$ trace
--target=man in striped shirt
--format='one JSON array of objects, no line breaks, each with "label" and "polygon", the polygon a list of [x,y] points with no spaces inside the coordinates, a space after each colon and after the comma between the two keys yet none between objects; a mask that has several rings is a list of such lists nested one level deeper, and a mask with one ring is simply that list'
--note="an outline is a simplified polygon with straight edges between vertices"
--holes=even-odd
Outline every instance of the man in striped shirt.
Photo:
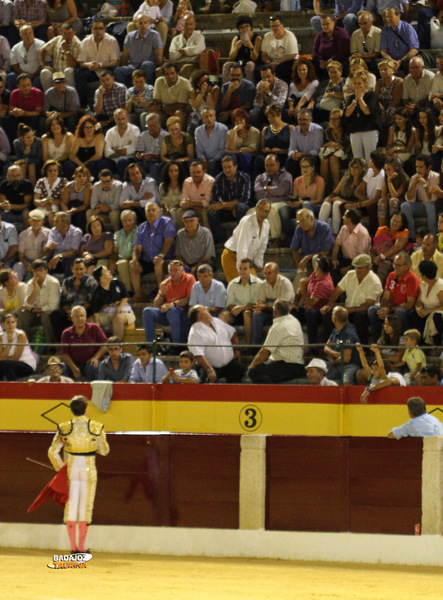
[{"label": "man in striped shirt", "polygon": [[212,191],[212,196],[210,204],[208,208],[208,218],[215,244],[221,243],[225,241],[225,234],[221,224],[223,222],[236,220],[237,224],[250,208],[249,204],[251,193],[251,181],[248,174],[238,170],[237,160],[235,156],[227,155],[221,160],[223,171],[215,179]]}]

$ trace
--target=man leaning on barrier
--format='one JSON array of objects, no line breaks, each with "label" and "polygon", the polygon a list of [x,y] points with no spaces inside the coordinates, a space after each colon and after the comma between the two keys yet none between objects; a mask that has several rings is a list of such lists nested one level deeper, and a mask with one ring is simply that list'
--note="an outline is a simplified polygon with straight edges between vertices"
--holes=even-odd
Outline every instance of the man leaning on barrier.
[{"label": "man leaning on barrier", "polygon": [[420,437],[443,436],[443,425],[439,419],[427,413],[426,409],[426,405],[422,398],[418,397],[410,397],[407,402],[407,407],[410,418],[408,422],[398,427],[394,427],[387,435],[388,438],[397,440],[403,437]]}]

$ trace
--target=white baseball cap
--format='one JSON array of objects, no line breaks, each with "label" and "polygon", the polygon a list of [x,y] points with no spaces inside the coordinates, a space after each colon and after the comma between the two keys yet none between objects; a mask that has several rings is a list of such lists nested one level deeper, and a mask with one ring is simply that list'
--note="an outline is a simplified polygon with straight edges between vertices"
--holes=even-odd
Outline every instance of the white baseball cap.
[{"label": "white baseball cap", "polygon": [[315,358],[310,361],[310,362],[305,369],[313,367],[320,369],[326,373],[328,369],[328,368],[325,361],[321,359]]}]

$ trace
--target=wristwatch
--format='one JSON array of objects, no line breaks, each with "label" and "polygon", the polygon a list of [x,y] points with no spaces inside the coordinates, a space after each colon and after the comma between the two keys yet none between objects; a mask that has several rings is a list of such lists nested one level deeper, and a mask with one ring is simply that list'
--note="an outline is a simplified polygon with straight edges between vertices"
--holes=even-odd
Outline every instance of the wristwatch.
[{"label": "wristwatch", "polygon": [[386,258],[384,254],[382,253],[381,252],[380,257],[382,260],[386,260]]}]

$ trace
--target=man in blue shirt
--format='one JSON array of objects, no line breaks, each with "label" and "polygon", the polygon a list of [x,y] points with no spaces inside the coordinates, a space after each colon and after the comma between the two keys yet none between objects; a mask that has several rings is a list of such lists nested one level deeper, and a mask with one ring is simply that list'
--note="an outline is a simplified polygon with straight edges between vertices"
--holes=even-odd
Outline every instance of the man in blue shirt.
[{"label": "man in blue shirt", "polygon": [[346,308],[337,305],[333,310],[332,315],[332,320],[334,328],[324,348],[325,356],[328,360],[328,366],[327,377],[330,379],[340,379],[341,365],[342,359],[341,350],[343,347],[343,382],[345,385],[356,384],[356,372],[361,368],[360,358],[355,344],[360,342],[353,326],[348,321],[348,312]]},{"label": "man in blue shirt", "polygon": [[411,417],[409,421],[401,426],[393,428],[387,435],[388,438],[397,440],[403,437],[420,437],[443,436],[443,425],[440,420],[426,412],[426,405],[422,398],[418,397],[412,397],[407,400],[407,405],[409,416]]},{"label": "man in blue shirt", "polygon": [[232,63],[229,70],[229,75],[230,81],[222,85],[221,92],[221,100],[220,104],[221,110],[219,114],[219,120],[224,123],[231,123],[231,113],[236,109],[242,109],[248,112],[252,107],[253,101],[255,97],[256,91],[255,85],[250,81],[243,78],[243,72],[240,63]]},{"label": "man in blue shirt", "polygon": [[[386,26],[382,28],[380,48],[383,57],[395,61],[398,69],[402,66],[402,62],[416,55],[419,49],[419,43],[417,34],[414,28],[408,23],[401,19],[401,11],[396,6],[385,10],[383,14],[386,22]],[[409,68],[406,61],[403,66],[403,70],[407,73]]]},{"label": "man in blue shirt", "polygon": [[[297,269],[306,270],[314,255],[319,253],[328,255],[334,246],[334,238],[330,227],[327,223],[315,220],[314,214],[311,210],[303,208],[297,212],[297,226],[291,242],[290,247],[294,252],[294,258]],[[303,260],[300,256],[303,255]]]},{"label": "man in blue shirt", "polygon": [[43,258],[49,260],[48,264],[50,272],[57,273],[64,273],[67,278],[72,274],[71,269],[74,261],[77,255],[82,241],[83,233],[80,228],[74,226],[70,224],[71,216],[66,212],[60,211],[55,214],[54,221],[54,226],[50,231],[46,246],[44,247]]},{"label": "man in blue shirt", "polygon": [[172,258],[173,254],[173,246],[176,236],[176,230],[172,221],[169,217],[162,216],[160,206],[155,202],[148,202],[145,207],[146,218],[147,220],[138,227],[134,242],[133,256],[130,265],[130,276],[134,291],[133,301],[145,301],[141,293],[141,275],[154,271],[159,286],[163,279],[163,257]]},{"label": "man in blue shirt", "polygon": [[155,69],[163,64],[163,45],[160,34],[149,27],[149,18],[146,14],[141,14],[134,20],[137,30],[129,32],[126,36],[124,42],[124,47],[121,59],[121,66],[114,71],[116,81],[122,83],[128,88],[131,83],[131,78],[132,72],[136,69],[142,69],[145,73],[147,84],[153,84],[155,79]]},{"label": "man in blue shirt", "polygon": [[291,174],[294,179],[301,175],[300,164],[300,159],[305,156],[314,156],[318,162],[318,154],[323,144],[324,132],[324,128],[317,124],[312,122],[312,114],[310,110],[306,109],[301,109],[297,115],[298,124],[291,133],[290,138],[290,142],[288,154],[288,159],[285,166],[287,171]]},{"label": "man in blue shirt", "polygon": [[207,264],[201,264],[197,270],[197,277],[198,281],[193,286],[189,303],[190,307],[197,305],[201,305],[207,308],[213,316],[217,316],[220,312],[226,308],[227,291],[223,283],[215,279],[212,267]]},{"label": "man in blue shirt", "polygon": [[154,180],[158,180],[159,171],[161,164],[160,155],[163,138],[169,133],[161,127],[161,118],[157,113],[151,112],[146,117],[146,131],[143,131],[137,141],[136,154],[137,159],[146,173],[150,175]]},{"label": "man in blue shirt", "polygon": [[206,160],[207,166],[207,171],[211,176],[216,177],[222,171],[221,160],[226,151],[226,134],[228,130],[227,126],[216,121],[216,114],[214,109],[210,108],[206,108],[203,112],[202,117],[204,124],[196,128],[195,133],[196,157],[201,160]]},{"label": "man in blue shirt", "polygon": [[[134,362],[129,380],[130,382],[141,383],[161,383],[163,378],[168,372],[168,370],[160,358],[156,357],[154,361],[153,350],[151,344],[142,344],[137,347],[137,354],[138,358]],[[154,363],[155,361],[155,379],[154,376]]]}]

